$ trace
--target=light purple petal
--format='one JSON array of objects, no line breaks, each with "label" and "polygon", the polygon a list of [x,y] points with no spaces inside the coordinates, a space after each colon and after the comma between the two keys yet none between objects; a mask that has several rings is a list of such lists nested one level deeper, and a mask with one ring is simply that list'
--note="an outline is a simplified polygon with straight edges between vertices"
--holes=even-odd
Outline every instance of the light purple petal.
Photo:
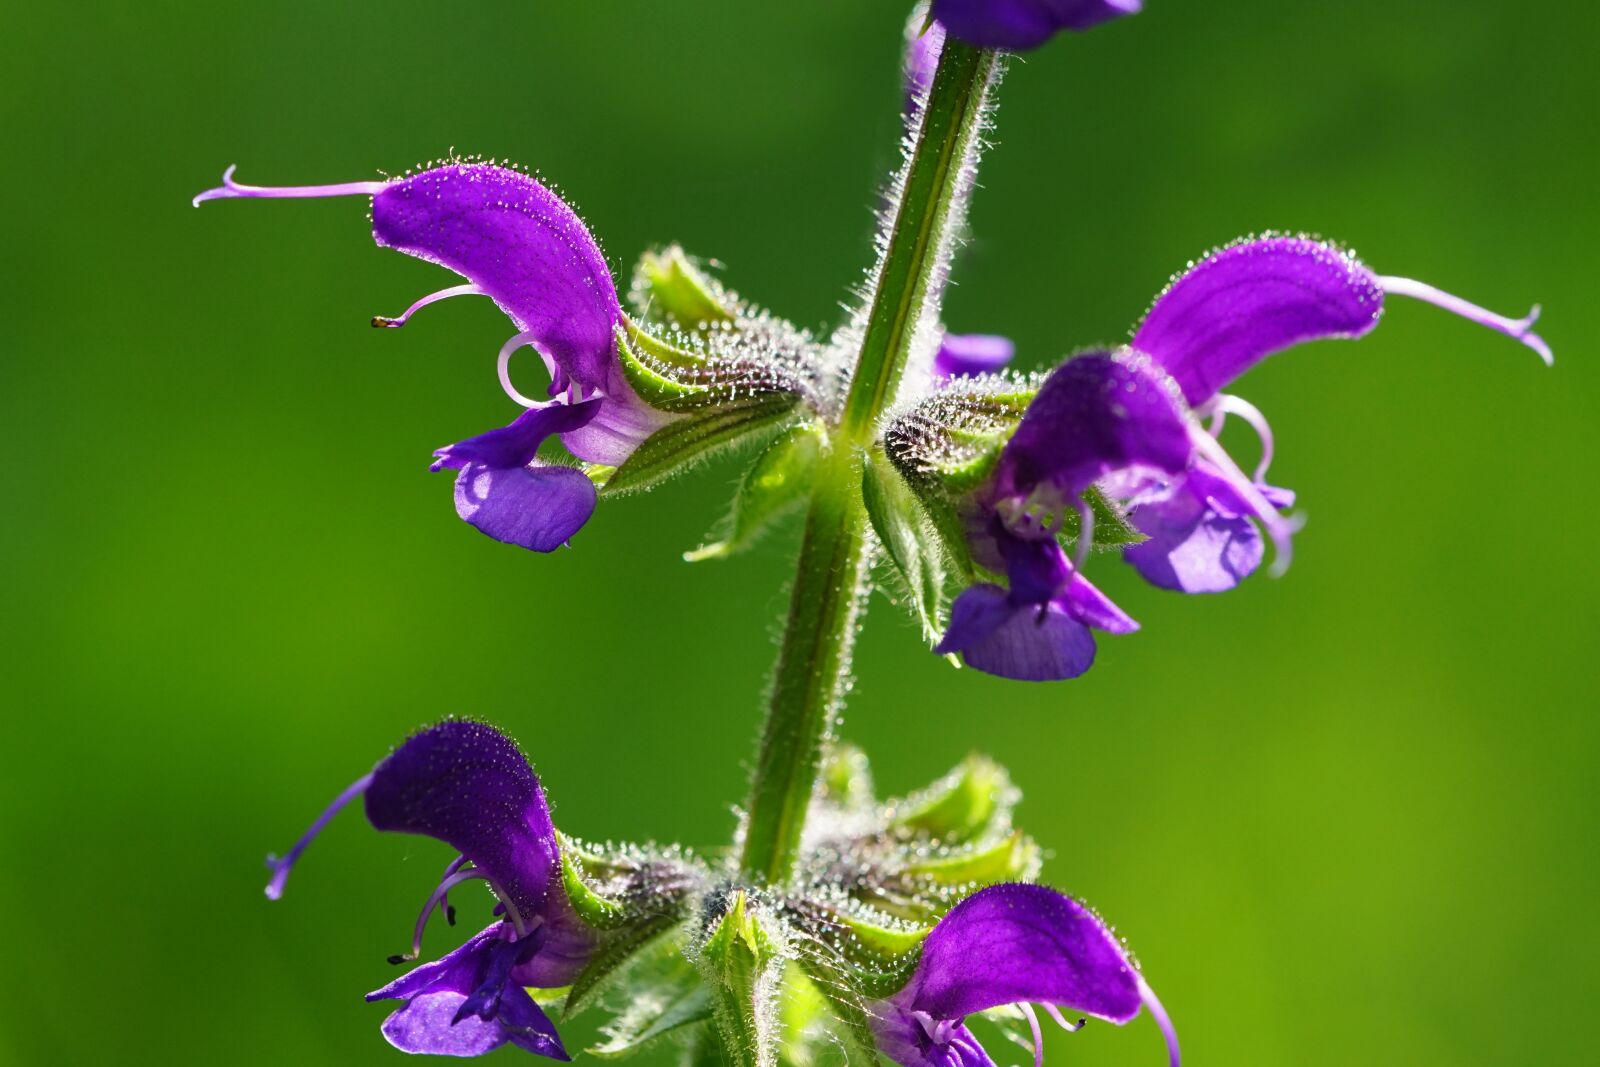
[{"label": "light purple petal", "polygon": [[377,767],[365,798],[367,817],[377,829],[426,835],[447,842],[486,874],[525,921],[539,915],[559,869],[559,851],[542,787],[525,757],[509,738],[487,725],[462,721],[448,721],[414,735]]},{"label": "light purple petal", "polygon": [[1239,243],[1212,254],[1185,272],[1158,298],[1134,336],[1132,346],[1153,358],[1177,381],[1190,405],[1200,406],[1258,361],[1293,345],[1311,340],[1360,337],[1374,327],[1383,307],[1383,291],[1376,277],[1351,254],[1329,244],[1299,237],[1274,237]]},{"label": "light purple petal", "polygon": [[966,335],[946,334],[934,359],[934,375],[941,381],[955,377],[972,376],[998,371],[1012,361],[1015,355],[1015,345],[1009,338],[993,335],[970,334]]},{"label": "light purple petal", "polygon": [[596,399],[574,404],[552,403],[525,410],[510,424],[436,450],[432,470],[447,468],[459,470],[472,464],[496,468],[523,467],[533,460],[543,442],[551,436],[574,431],[589,423],[600,411],[603,401]]},{"label": "light purple petal", "polygon": [[920,8],[914,11],[906,29],[907,42],[903,65],[905,101],[903,110],[909,115],[918,102],[924,100],[931,86],[945,38],[945,31],[937,22],[929,25]]},{"label": "light purple petal", "polygon": [[1072,617],[1054,601],[1042,606],[1016,603],[998,585],[979,585],[966,589],[953,604],[951,624],[936,650],[941,654],[959,652],[967,664],[983,672],[1017,680],[1030,681],[1064,680],[1082,674],[1094,663],[1095,641],[1087,626]]},{"label": "light purple petal", "polygon": [[1122,610],[1101,591],[1080,574],[1074,574],[1064,591],[1054,599],[1053,606],[1080,622],[1095,629],[1114,634],[1126,634],[1139,630],[1139,624]]},{"label": "light purple petal", "polygon": [[869,1021],[878,1051],[902,1067],[994,1067],[994,1063],[967,1027],[958,1023],[936,1028],[938,1040],[917,1017],[891,999],[873,1002],[869,1015]]},{"label": "light purple petal", "polygon": [[482,1055],[504,1045],[511,1038],[506,1029],[496,1020],[483,1020],[473,1015],[453,1023],[456,1012],[467,997],[458,992],[443,991],[417,996],[390,1015],[381,1026],[382,1035],[396,1048],[406,1053],[466,1057]]},{"label": "light purple petal", "polygon": [[[1129,521],[1149,540],[1124,548],[1124,557],[1147,581],[1159,587],[1186,593],[1212,593],[1230,590],[1259,566],[1264,558],[1264,540],[1248,517],[1250,509],[1227,481],[1197,465],[1165,500],[1133,507],[1128,514]],[[1285,499],[1284,491],[1263,489],[1263,495],[1276,505]]]},{"label": "light purple petal", "polygon": [[537,952],[531,959],[517,965],[510,973],[516,985],[538,988],[558,988],[570,985],[589,962],[600,940],[599,933],[579,919],[564,892],[553,892],[547,897],[543,913],[544,922],[539,929],[541,943]]},{"label": "light purple petal", "polygon": [[1187,467],[1193,448],[1185,418],[1162,377],[1138,357],[1117,357],[1099,352],[1070,359],[1050,374],[1001,454],[997,472],[997,493],[1025,497],[1042,484],[1052,484],[1064,495],[1075,496],[1105,475],[1118,470],[1145,469],[1176,475]]},{"label": "light purple petal", "polygon": [[932,0],[932,13],[953,35],[977,46],[1015,50],[1025,50],[1038,47],[1060,30],[1082,31],[1114,18],[1136,13],[1142,8],[1141,0]]},{"label": "light purple petal", "polygon": [[625,380],[614,384],[597,416],[579,429],[563,434],[561,443],[574,455],[591,463],[620,466],[639,444],[675,417],[650,407],[641,400]]},{"label": "light purple petal", "polygon": [[959,1020],[972,1013],[1004,1005],[1026,1002],[1049,1003],[1118,1023],[1132,1019],[1141,1008],[1141,981],[1114,936],[1092,913],[1072,899],[1044,886],[1011,884],[989,887],[962,901],[938,923],[925,942],[921,961],[906,988],[892,998],[896,1003],[943,1020]]},{"label": "light purple petal", "polygon": [[615,356],[613,331],[622,313],[602,252],[580,219],[562,199],[529,175],[489,164],[465,163],[439,167],[383,186],[373,197],[373,234],[378,243],[443,266],[463,276],[484,291],[580,385],[610,393],[622,378]]},{"label": "light purple petal", "polygon": [[551,466],[498,468],[476,465],[462,469],[455,483],[455,504],[460,517],[491,538],[535,551],[550,552],[562,546],[587,522],[597,504],[597,493],[592,481],[582,472],[572,468]]}]

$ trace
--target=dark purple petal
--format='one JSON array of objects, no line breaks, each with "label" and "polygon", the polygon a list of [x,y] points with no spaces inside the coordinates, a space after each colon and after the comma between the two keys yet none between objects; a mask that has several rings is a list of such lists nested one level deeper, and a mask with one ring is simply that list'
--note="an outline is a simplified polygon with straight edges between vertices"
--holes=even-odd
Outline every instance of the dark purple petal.
[{"label": "dark purple petal", "polygon": [[934,375],[941,380],[963,376],[973,376],[998,371],[1012,361],[1015,355],[1015,345],[1010,339],[1002,336],[974,334],[968,335],[945,334],[934,360]]},{"label": "dark purple petal", "polygon": [[496,468],[523,467],[533,460],[544,441],[553,435],[571,432],[589,423],[600,411],[603,401],[596,399],[574,404],[553,403],[525,410],[510,424],[436,450],[432,470],[447,468],[459,470],[472,464]]},{"label": "dark purple petal", "polygon": [[1132,340],[1133,347],[1153,358],[1177,381],[1190,405],[1200,406],[1261,359],[1293,345],[1311,340],[1359,337],[1374,328],[1383,306],[1383,291],[1376,277],[1351,254],[1334,246],[1305,238],[1274,237],[1239,243],[1212,254],[1184,273],[1158,297]]},{"label": "dark purple petal", "polygon": [[1037,48],[1061,29],[1083,31],[1104,21],[1139,12],[1142,0],[932,0],[932,13],[953,35],[977,46],[1015,50]]},{"label": "dark purple petal", "polygon": [[1081,675],[1094,663],[1095,641],[1087,626],[1075,619],[1054,600],[1044,605],[1016,603],[998,586],[985,584],[968,588],[954,601],[950,626],[935,651],[941,654],[960,653],[967,664],[986,673],[1022,681],[1063,680]]},{"label": "dark purple petal", "polygon": [[441,265],[467,278],[493,299],[576,383],[608,392],[622,377],[615,358],[613,330],[622,314],[613,282],[599,247],[576,214],[561,198],[527,174],[493,165],[472,163],[439,167],[383,186],[373,197],[373,234],[379,244]]},{"label": "dark purple petal", "polygon": [[1101,353],[1072,358],[1052,372],[1029,407],[998,461],[997,491],[1002,495],[1028,496],[1038,485],[1051,484],[1063,494],[1076,496],[1101,477],[1118,470],[1145,469],[1176,475],[1187,467],[1193,450],[1185,418],[1161,375],[1138,357],[1117,357]]},{"label": "dark purple petal", "polygon": [[[1127,518],[1148,540],[1124,549],[1124,557],[1147,581],[1159,587],[1187,593],[1211,593],[1229,590],[1258,567],[1264,558],[1264,540],[1248,517],[1252,511],[1231,484],[1198,464],[1165,499],[1131,508]],[[1285,497],[1281,491],[1263,489],[1263,495],[1278,507]]]},{"label": "dark purple petal", "polygon": [[455,482],[455,504],[461,518],[496,540],[541,552],[550,552],[562,546],[589,520],[598,500],[593,482],[582,472],[573,468],[552,466],[499,468],[476,465],[462,469]]},{"label": "dark purple petal", "polygon": [[524,989],[514,986],[507,989],[501,999],[497,1021],[512,1043],[527,1051],[561,1061],[570,1060],[553,1023]]},{"label": "dark purple petal", "polygon": [[382,1035],[396,1048],[406,1053],[466,1057],[482,1055],[504,1045],[511,1035],[498,1021],[469,1017],[458,1023],[452,1021],[465,996],[457,992],[441,991],[416,997],[391,1014],[381,1026]]},{"label": "dark purple petal", "polygon": [[407,999],[429,992],[452,992],[466,995],[481,985],[493,951],[506,940],[507,924],[497,921],[439,960],[420,965],[379,989],[366,995],[366,1000]]},{"label": "dark purple petal", "polygon": [[600,939],[599,934],[581,920],[573,909],[564,892],[552,892],[546,901],[543,922],[538,931],[541,941],[538,951],[532,958],[517,964],[510,974],[515,985],[539,988],[558,988],[570,985],[589,962]]},{"label": "dark purple petal", "polygon": [[1139,624],[1124,612],[1101,591],[1080,574],[1073,576],[1065,591],[1054,599],[1052,605],[1080,623],[1111,634],[1126,634],[1139,630]]},{"label": "dark purple petal", "polygon": [[368,818],[377,829],[428,835],[448,843],[484,872],[525,922],[542,913],[553,879],[559,876],[559,852],[542,787],[526,759],[511,740],[489,726],[471,722],[449,721],[414,735],[377,767],[365,798]]},{"label": "dark purple petal", "polygon": [[940,1020],[959,1020],[972,1013],[1014,1003],[1037,1002],[1053,1004],[1121,1024],[1135,1017],[1141,1006],[1141,981],[1113,935],[1091,912],[1073,900],[1044,886],[1008,884],[987,888],[962,901],[937,924],[925,942],[921,960],[908,986],[891,999],[909,1009],[923,1011]]}]

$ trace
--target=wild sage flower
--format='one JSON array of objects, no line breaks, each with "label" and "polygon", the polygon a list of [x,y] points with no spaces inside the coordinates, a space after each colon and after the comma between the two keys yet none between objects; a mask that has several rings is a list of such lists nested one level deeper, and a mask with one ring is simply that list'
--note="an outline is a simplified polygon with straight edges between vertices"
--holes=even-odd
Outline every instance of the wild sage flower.
[{"label": "wild sage flower", "polygon": [[[1257,567],[1265,554],[1257,523],[1274,543],[1279,571],[1288,566],[1294,522],[1280,511],[1293,503],[1293,494],[1264,481],[1274,452],[1272,432],[1260,410],[1223,390],[1259,360],[1302,342],[1363,336],[1376,325],[1388,293],[1425,300],[1513,337],[1551,363],[1550,349],[1532,329],[1538,311],[1510,320],[1414,280],[1376,275],[1345,250],[1311,238],[1268,236],[1229,245],[1195,264],[1159,295],[1127,347],[1073,357],[1046,378],[999,449],[991,474],[962,500],[968,551],[979,569],[1008,576],[1007,587],[981,581],[961,593],[938,651],[962,654],[971,665],[995,674],[1030,680],[1072,677],[1089,668],[1095,651],[1090,627],[1123,634],[1137,627],[1080,574],[1097,533],[1107,533],[1146,580],[1164,588],[1193,593],[1226,591]],[[1260,434],[1262,459],[1248,477],[1216,439],[1225,416],[1239,416]],[[954,391],[928,401],[929,409],[969,402]],[[1076,545],[1070,560],[1061,543],[1064,535]],[[983,387],[991,392],[1016,387],[997,382]],[[915,443],[902,453],[914,461]]]},{"label": "wild sage flower", "polygon": [[471,880],[487,884],[500,917],[437,960],[423,963],[366,997],[401,1002],[380,1027],[388,1042],[405,1052],[474,1057],[508,1043],[555,1060],[570,1058],[548,1011],[564,1019],[610,1000],[617,1010],[595,1052],[614,1056],[668,1037],[689,1039],[719,1024],[719,1000],[731,983],[743,992],[735,1028],[762,1049],[780,1043],[805,1056],[831,1045],[877,1050],[905,1067],[981,1067],[989,1063],[964,1017],[1012,1004],[1032,1034],[1014,1034],[1043,1056],[1035,1004],[1072,1030],[1063,1009],[1122,1024],[1149,1006],[1177,1063],[1176,1035],[1153,993],[1107,926],[1080,904],[1046,887],[1015,882],[1038,874],[1038,847],[1011,824],[1018,795],[1002,768],[975,756],[918,794],[878,803],[864,756],[849,747],[836,747],[825,771],[798,878],[783,887],[750,887],[722,862],[708,864],[677,848],[584,845],[557,832],[538,777],[514,742],[489,725],[450,719],[413,735],[338,798],[274,870],[267,894],[277,900],[293,863],[336,812],[360,796],[374,828],[437,838],[457,853],[422,907],[408,952],[389,958],[392,965],[417,961],[429,919],[440,911],[456,923],[450,896]]},{"label": "wild sage flower", "polygon": [[931,14],[954,36],[977,46],[1019,51],[1036,48],[1062,30],[1082,31],[1109,20],[1141,11],[1142,0],[932,0]]}]

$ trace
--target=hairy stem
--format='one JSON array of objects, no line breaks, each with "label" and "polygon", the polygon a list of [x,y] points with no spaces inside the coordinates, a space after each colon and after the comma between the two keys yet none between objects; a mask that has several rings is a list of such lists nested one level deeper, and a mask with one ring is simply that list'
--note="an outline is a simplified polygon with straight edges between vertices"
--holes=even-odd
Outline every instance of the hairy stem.
[{"label": "hairy stem", "polygon": [[871,445],[882,410],[892,401],[929,299],[936,296],[969,165],[983,117],[984,99],[996,69],[997,56],[950,40],[945,46],[906,170],[877,272],[860,353],[841,420],[813,492],[749,802],[741,865],[747,877],[777,885],[791,877],[819,766],[847,681],[856,626],[865,593],[866,522],[861,495],[863,450]]}]

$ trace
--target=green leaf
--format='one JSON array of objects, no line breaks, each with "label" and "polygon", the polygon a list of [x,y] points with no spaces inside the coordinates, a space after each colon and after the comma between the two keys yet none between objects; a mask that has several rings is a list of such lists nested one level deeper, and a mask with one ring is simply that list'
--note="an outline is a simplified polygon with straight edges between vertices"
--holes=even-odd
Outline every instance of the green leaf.
[{"label": "green leaf", "polygon": [[904,584],[927,640],[936,641],[941,633],[945,574],[938,536],[917,495],[881,451],[875,449],[868,459],[863,475],[863,499],[873,528]]},{"label": "green leaf", "polygon": [[772,524],[807,501],[814,476],[826,447],[826,432],[816,423],[806,423],[790,430],[771,444],[759,457],[744,477],[730,514],[724,524],[725,532],[721,539],[684,554],[689,562],[723,558],[748,548]]},{"label": "green leaf", "polygon": [[563,1012],[564,1018],[570,1018],[586,1008],[605,984],[617,974],[619,970],[660,935],[679,924],[679,915],[670,912],[647,916],[639,921],[606,934],[570,988]]},{"label": "green leaf", "polygon": [[777,431],[792,421],[799,406],[799,398],[791,394],[771,394],[737,400],[671,422],[643,442],[611,476],[603,490],[608,496],[645,490],[684,470],[722,448],[760,433]]},{"label": "green leaf", "polygon": [[591,1054],[603,1058],[613,1058],[628,1054],[678,1029],[711,1019],[710,991],[697,971],[673,945],[640,962],[638,969],[629,972],[626,1006],[620,1015],[605,1026],[605,1041],[586,1050]]}]

